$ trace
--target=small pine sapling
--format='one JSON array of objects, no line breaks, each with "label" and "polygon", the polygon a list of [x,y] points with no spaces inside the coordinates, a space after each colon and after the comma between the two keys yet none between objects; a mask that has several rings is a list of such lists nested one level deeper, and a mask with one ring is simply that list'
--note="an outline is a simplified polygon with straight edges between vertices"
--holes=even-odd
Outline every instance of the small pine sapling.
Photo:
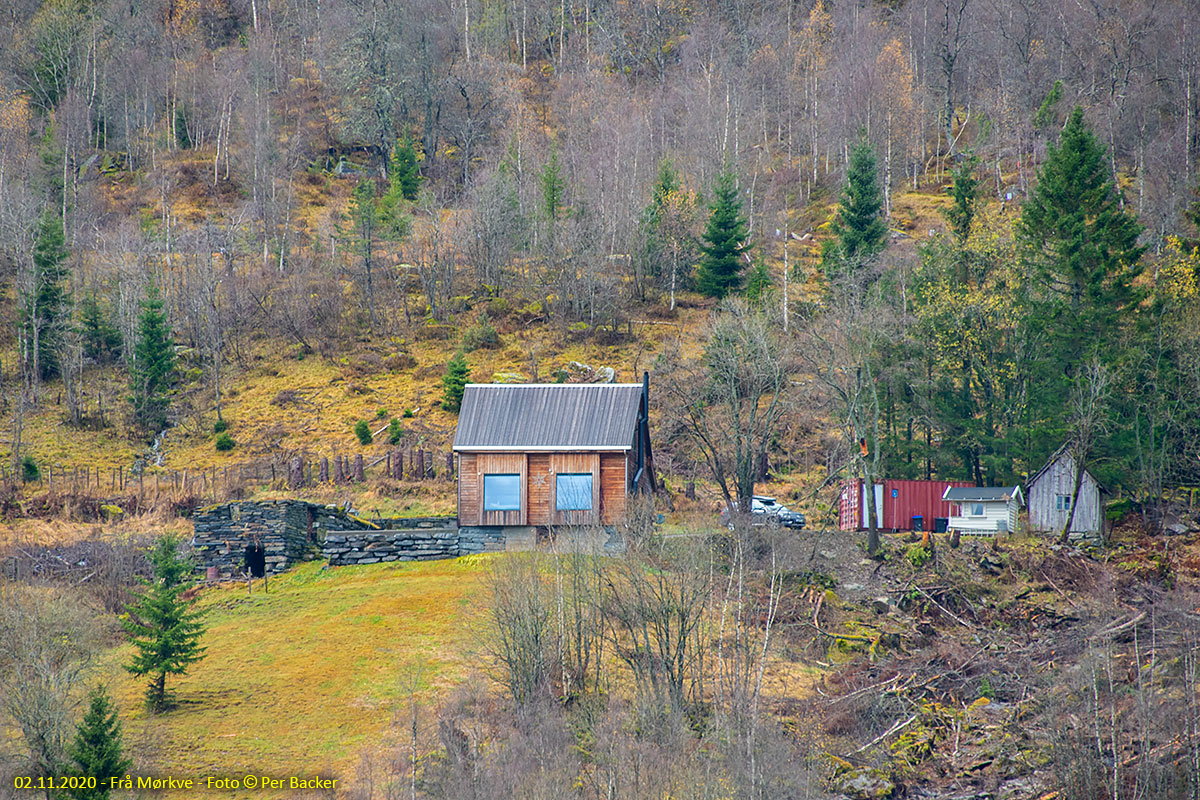
[{"label": "small pine sapling", "polygon": [[72,763],[69,769],[73,775],[83,778],[95,778],[94,785],[68,789],[66,795],[74,800],[106,800],[110,795],[110,779],[124,776],[132,765],[132,761],[123,757],[122,732],[117,710],[103,686],[98,686],[90,693],[88,710],[77,727],[75,739],[68,752]]},{"label": "small pine sapling", "polygon": [[398,445],[403,439],[405,432],[399,420],[399,419],[392,417],[389,423],[387,431],[388,442],[393,445]]},{"label": "small pine sapling", "polygon": [[444,409],[456,412],[460,409],[465,388],[469,378],[469,365],[463,353],[459,351],[448,363],[447,370],[442,382],[444,391],[442,405]]}]

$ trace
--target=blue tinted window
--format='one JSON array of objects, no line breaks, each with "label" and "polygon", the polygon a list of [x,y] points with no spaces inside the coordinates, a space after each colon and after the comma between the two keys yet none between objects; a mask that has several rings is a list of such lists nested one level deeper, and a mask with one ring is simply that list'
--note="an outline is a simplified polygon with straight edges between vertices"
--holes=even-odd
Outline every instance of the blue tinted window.
[{"label": "blue tinted window", "polygon": [[593,506],[592,494],[593,490],[593,476],[589,473],[564,473],[556,475],[556,507],[558,511],[568,511],[591,510]]},{"label": "blue tinted window", "polygon": [[483,510],[488,511],[520,510],[520,476],[516,474],[485,474],[483,485]]}]

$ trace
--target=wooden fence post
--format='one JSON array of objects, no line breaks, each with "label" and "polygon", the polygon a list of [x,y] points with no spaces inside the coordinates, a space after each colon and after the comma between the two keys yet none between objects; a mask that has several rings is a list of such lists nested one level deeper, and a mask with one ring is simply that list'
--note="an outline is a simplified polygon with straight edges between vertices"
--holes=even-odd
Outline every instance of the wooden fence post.
[{"label": "wooden fence post", "polygon": [[292,456],[290,468],[289,479],[290,487],[294,489],[304,485],[303,462],[299,456]]},{"label": "wooden fence post", "polygon": [[689,480],[686,485],[685,490],[685,497],[690,500],[696,500],[695,481],[693,480]]},{"label": "wooden fence post", "polygon": [[447,453],[446,458],[446,467],[445,476],[448,481],[453,481],[454,477],[454,460],[453,451]]},{"label": "wooden fence post", "polygon": [[365,481],[363,455],[360,453],[355,455],[354,470],[354,477],[357,482],[361,483]]},{"label": "wooden fence post", "polygon": [[416,471],[417,480],[421,481],[425,480],[425,451],[422,449],[418,449],[416,456],[417,460]]},{"label": "wooden fence post", "polygon": [[329,482],[329,462],[327,457],[321,457],[319,464],[319,481],[323,484]]},{"label": "wooden fence post", "polygon": [[399,451],[394,451],[392,461],[392,475],[396,481],[403,480],[403,454]]},{"label": "wooden fence post", "polygon": [[334,482],[341,484],[344,480],[344,476],[342,464],[342,457],[339,455],[334,458]]}]

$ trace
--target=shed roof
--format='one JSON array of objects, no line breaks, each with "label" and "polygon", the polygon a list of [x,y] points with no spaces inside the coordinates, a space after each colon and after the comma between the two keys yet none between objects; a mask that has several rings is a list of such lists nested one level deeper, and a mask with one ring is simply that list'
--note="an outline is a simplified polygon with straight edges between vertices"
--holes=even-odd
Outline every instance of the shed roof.
[{"label": "shed roof", "polygon": [[632,448],[643,388],[642,384],[468,384],[465,389],[453,446],[454,450],[482,451],[571,450],[627,450]]},{"label": "shed roof", "polygon": [[1020,487],[1015,485],[1008,487],[948,487],[943,495],[943,500],[951,502],[990,502],[1007,501],[1014,498],[1020,501],[1021,497]]},{"label": "shed roof", "polygon": [[[1047,472],[1051,467],[1064,458],[1068,460],[1070,467],[1073,473],[1075,461],[1073,457],[1068,451],[1068,444],[1064,443],[1054,452],[1040,469],[1029,478],[1026,484],[1031,489]],[[1083,471],[1085,475],[1090,477],[1096,483],[1098,490],[1102,493],[1107,494],[1106,488],[1098,482],[1092,474],[1085,468]]]}]

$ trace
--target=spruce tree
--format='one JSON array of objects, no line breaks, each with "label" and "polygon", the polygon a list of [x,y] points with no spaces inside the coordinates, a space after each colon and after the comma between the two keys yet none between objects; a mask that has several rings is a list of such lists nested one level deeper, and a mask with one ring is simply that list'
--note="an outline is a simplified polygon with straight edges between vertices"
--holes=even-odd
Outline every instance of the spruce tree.
[{"label": "spruce tree", "polygon": [[664,260],[665,244],[660,229],[671,194],[680,188],[678,178],[673,166],[669,160],[664,159],[660,164],[657,178],[652,189],[651,200],[643,210],[641,224],[644,237],[644,260],[647,274],[657,276],[662,273],[661,265]]},{"label": "spruce tree", "polygon": [[179,556],[177,538],[167,534],[158,541],[150,555],[154,577],[152,581],[143,581],[145,589],[127,609],[128,615],[122,622],[137,652],[126,668],[133,675],[151,677],[145,696],[148,708],[154,713],[165,711],[171,706],[171,697],[165,686],[167,675],[184,675],[189,665],[201,659],[205,650],[198,643],[205,630],[201,613],[191,608],[191,601],[183,598],[182,594],[190,582],[191,564]]},{"label": "spruce tree", "polygon": [[1105,149],[1084,121],[1081,108],[1076,107],[1069,118],[1057,146],[1050,146],[1035,188],[1023,208],[1017,231],[1031,280],[1034,310],[1045,322],[1059,372],[1071,375],[1088,351],[1110,352],[1121,317],[1138,302],[1140,295],[1134,285],[1144,247],[1137,244],[1142,228],[1134,215],[1121,209],[1121,196],[1110,175]]},{"label": "spruce tree", "polygon": [[461,407],[465,387],[469,380],[469,365],[462,351],[458,351],[447,365],[447,371],[442,380],[444,392],[442,404],[444,409],[457,412]]},{"label": "spruce tree", "polygon": [[165,428],[170,400],[170,391],[174,382],[176,361],[173,338],[161,298],[156,287],[152,283],[142,304],[142,310],[138,321],[133,363],[131,367],[131,399],[135,419],[144,432],[156,432]]},{"label": "spruce tree", "polygon": [[[416,154],[411,144],[406,138],[398,140],[392,155],[388,172],[388,187],[377,203],[378,235],[383,240],[396,241],[406,238],[411,230],[411,218],[407,211],[408,203],[416,199],[421,180],[418,172]],[[355,206],[364,201],[355,195]],[[373,189],[368,200],[373,202]],[[359,214],[355,213],[355,220],[357,225]]]},{"label": "spruce tree", "polygon": [[742,215],[742,209],[735,178],[731,170],[726,169],[718,176],[714,191],[714,200],[710,208],[710,214],[701,245],[702,256],[697,270],[696,287],[702,293],[711,297],[722,298],[739,288],[742,282],[743,254],[750,248],[745,241],[747,234],[747,221]]},{"label": "spruce tree", "polygon": [[392,186],[396,187],[405,201],[414,201],[417,197],[421,182],[416,151],[411,142],[406,136],[398,140],[390,160],[389,173],[389,180]]},{"label": "spruce tree", "polygon": [[952,172],[952,185],[946,190],[953,200],[951,207],[943,210],[943,214],[950,226],[952,232],[960,245],[965,245],[969,237],[976,210],[979,188],[979,182],[976,172],[978,168],[978,158],[969,154]]},{"label": "spruce tree", "polygon": [[766,298],[768,292],[773,283],[771,273],[761,253],[755,260],[747,281],[746,292],[746,298],[753,304],[760,305]]},{"label": "spruce tree", "polygon": [[63,338],[68,322],[67,314],[68,294],[65,284],[68,277],[66,262],[68,257],[62,220],[56,213],[47,209],[40,218],[32,256],[35,286],[31,306],[27,312],[27,334],[34,334],[36,328],[38,369],[41,378],[48,379],[60,374]]},{"label": "spruce tree", "polygon": [[99,363],[109,363],[119,355],[121,348],[121,336],[94,294],[89,294],[79,304],[79,321],[84,353],[87,357]]},{"label": "spruce tree", "polygon": [[833,279],[845,274],[855,272],[859,266],[868,261],[882,251],[886,244],[887,227],[882,215],[883,200],[878,181],[876,161],[874,151],[869,142],[863,137],[851,151],[846,183],[841,196],[839,208],[831,226],[835,238],[826,242],[822,251],[822,265],[828,278]]},{"label": "spruce tree", "polygon": [[75,739],[69,750],[72,766],[68,769],[73,776],[96,778],[96,785],[91,788],[68,789],[67,796],[75,800],[106,800],[110,795],[109,780],[126,775],[133,762],[123,757],[121,726],[116,709],[103,686],[98,686],[90,693],[88,710],[77,727]]}]

